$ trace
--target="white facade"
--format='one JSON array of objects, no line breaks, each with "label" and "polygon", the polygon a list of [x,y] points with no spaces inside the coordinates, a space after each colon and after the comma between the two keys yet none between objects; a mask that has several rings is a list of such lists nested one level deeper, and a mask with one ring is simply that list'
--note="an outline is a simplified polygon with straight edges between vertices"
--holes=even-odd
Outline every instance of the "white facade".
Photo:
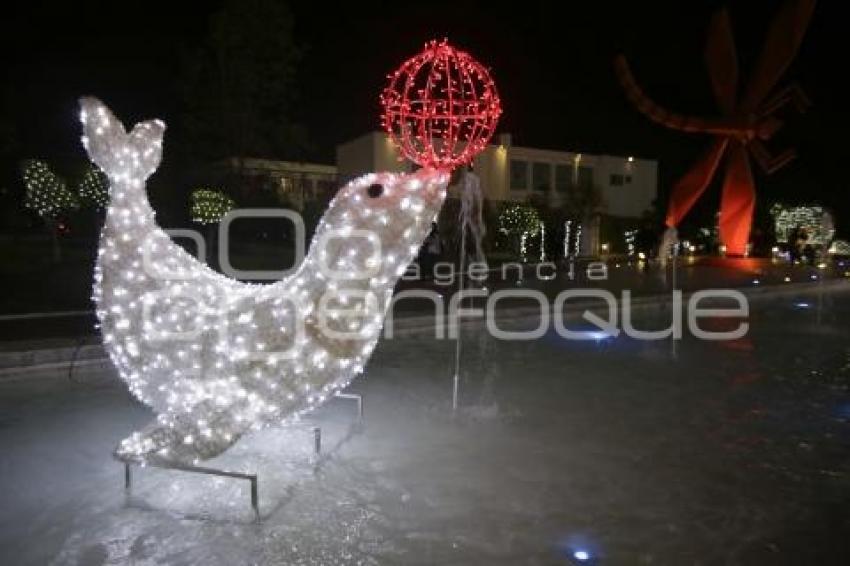
[{"label": "white facade", "polygon": [[336,158],[338,174],[341,181],[345,182],[352,178],[374,171],[407,172],[411,170],[410,162],[401,159],[400,153],[387,134],[379,132],[371,132],[352,140],[338,145],[336,149]]},{"label": "white facade", "polygon": [[[599,212],[603,217],[614,217],[635,221],[651,208],[657,195],[657,161],[629,157],[589,154],[513,146],[509,135],[504,134],[475,158],[473,166],[480,179],[485,198],[492,202],[513,201],[532,201],[558,208],[575,191],[594,186],[599,192],[602,202]],[[397,147],[384,132],[371,132],[336,147],[336,166],[305,163],[251,159],[242,160],[242,173],[272,180],[281,201],[303,206],[306,201],[327,199],[341,185],[353,178],[374,171],[410,172],[414,167],[409,161],[402,159]],[[606,221],[598,215],[582,220],[580,251],[581,255],[597,255],[600,250],[600,221]]]},{"label": "white facade", "polygon": [[[486,198],[494,201],[525,200],[535,197],[556,207],[572,188],[588,184],[598,187],[604,202],[603,214],[628,218],[638,218],[651,207],[657,195],[657,162],[652,160],[511,146],[509,135],[501,135],[499,145],[491,145],[474,159],[474,169],[481,179]],[[372,132],[337,147],[337,167],[341,181],[371,171],[410,171],[410,163],[400,159],[399,151],[385,133]]]}]

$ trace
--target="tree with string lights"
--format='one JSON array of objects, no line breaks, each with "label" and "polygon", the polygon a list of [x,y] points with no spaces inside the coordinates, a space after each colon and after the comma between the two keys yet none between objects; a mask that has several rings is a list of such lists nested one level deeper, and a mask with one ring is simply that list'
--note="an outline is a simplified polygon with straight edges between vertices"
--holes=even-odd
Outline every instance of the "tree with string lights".
[{"label": "tree with string lights", "polygon": [[61,257],[61,251],[59,246],[58,233],[62,226],[62,217],[68,213],[79,208],[80,204],[77,195],[68,188],[64,180],[53,172],[50,167],[45,161],[34,159],[23,161],[21,168],[21,173],[25,189],[24,202],[25,207],[33,211],[43,220],[51,238],[53,260],[58,261]]},{"label": "tree with string lights", "polygon": [[235,202],[221,190],[203,189],[197,189],[191,193],[191,214],[193,222],[206,225],[215,224],[219,223],[224,216],[235,207]]},{"label": "tree with string lights", "polygon": [[90,163],[77,186],[77,192],[81,205],[97,209],[101,209],[105,207],[108,201],[108,179],[104,172],[94,164]]},{"label": "tree with string lights", "polygon": [[527,203],[517,203],[513,202],[504,204],[499,216],[499,228],[500,232],[510,237],[516,244],[522,261],[527,261],[527,240],[529,236],[533,236],[541,231],[541,220],[537,210],[531,205]]},{"label": "tree with string lights", "polygon": [[220,190],[208,189],[196,189],[190,194],[191,213],[192,221],[207,226],[207,232],[208,264],[213,259],[213,246],[215,242],[216,226],[226,214],[235,207],[235,201]]}]

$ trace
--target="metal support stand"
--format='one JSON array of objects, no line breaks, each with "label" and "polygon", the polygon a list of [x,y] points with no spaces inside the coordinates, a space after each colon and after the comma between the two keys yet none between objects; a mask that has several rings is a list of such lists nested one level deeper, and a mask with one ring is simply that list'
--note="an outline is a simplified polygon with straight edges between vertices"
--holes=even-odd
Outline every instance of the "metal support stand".
[{"label": "metal support stand", "polygon": [[317,457],[321,452],[321,446],[322,440],[321,442],[322,435],[320,427],[317,426],[313,428],[314,444],[314,452]]},{"label": "metal support stand", "polygon": [[[246,480],[250,482],[250,489],[251,505],[256,517],[259,518],[258,495],[258,478],[256,474],[251,474],[221,470],[213,468],[184,464],[176,463],[160,464],[152,462],[146,462],[144,465],[164,469],[171,469],[181,471]],[[129,491],[132,486],[131,464],[143,465],[141,464],[134,462],[124,461],[125,474],[125,489]]]},{"label": "metal support stand", "polygon": [[[123,461],[125,490],[129,491],[132,487],[132,476],[131,465],[145,466],[218,476],[246,480],[250,482],[250,491],[251,505],[258,521],[260,517],[259,509],[258,478],[257,474],[234,472],[207,467],[176,463],[137,462]],[[336,393],[337,398],[356,401],[357,407],[357,423],[362,425],[364,414],[364,407],[362,395],[355,393]],[[314,453],[317,457],[321,454],[322,442],[322,430],[320,426],[313,426],[313,433]]]},{"label": "metal support stand", "polygon": [[361,394],[353,393],[337,393],[336,396],[337,398],[349,400],[354,400],[357,405],[357,415],[358,423],[362,423],[364,415],[364,410],[363,399]]}]

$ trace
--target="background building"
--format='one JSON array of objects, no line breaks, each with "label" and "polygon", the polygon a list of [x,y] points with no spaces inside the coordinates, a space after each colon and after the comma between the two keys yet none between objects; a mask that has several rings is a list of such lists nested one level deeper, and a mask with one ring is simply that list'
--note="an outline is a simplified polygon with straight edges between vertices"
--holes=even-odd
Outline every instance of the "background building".
[{"label": "background building", "polygon": [[291,206],[302,211],[306,203],[315,202],[326,202],[335,194],[338,184],[337,167],[333,165],[251,158],[235,159],[227,160],[223,173],[237,176],[240,182],[234,183],[242,192],[261,190],[271,193],[280,204]]},{"label": "background building", "polygon": [[[498,211],[506,201],[529,202],[542,213],[550,238],[567,240],[562,249],[571,245],[574,253],[581,255],[595,255],[605,251],[625,251],[625,231],[635,229],[652,207],[657,195],[657,161],[630,157],[590,154],[513,146],[510,134],[504,134],[475,158],[473,166],[480,178],[484,196],[493,211]],[[330,165],[248,158],[228,161],[227,170],[240,178],[239,187],[246,191],[262,190],[280,204],[302,210],[311,204],[322,207],[328,202],[340,185],[355,177],[373,171],[409,172],[414,165],[400,158],[399,150],[384,132],[371,132],[337,146],[337,165]],[[580,240],[568,244],[577,234],[581,234]],[[568,218],[572,228],[564,226]]]},{"label": "background building", "polygon": [[[480,178],[485,198],[497,206],[504,201],[527,201],[551,209],[568,209],[585,223],[580,249],[581,253],[590,255],[599,253],[606,223],[620,237],[623,228],[633,227],[652,207],[658,191],[657,161],[624,156],[599,155],[514,146],[508,133],[503,135],[474,159],[474,169]],[[337,168],[341,183],[370,170],[410,171],[412,164],[401,159],[397,148],[384,132],[371,132],[337,147]],[[582,205],[587,206],[588,201],[598,202],[593,211],[576,212]]]}]

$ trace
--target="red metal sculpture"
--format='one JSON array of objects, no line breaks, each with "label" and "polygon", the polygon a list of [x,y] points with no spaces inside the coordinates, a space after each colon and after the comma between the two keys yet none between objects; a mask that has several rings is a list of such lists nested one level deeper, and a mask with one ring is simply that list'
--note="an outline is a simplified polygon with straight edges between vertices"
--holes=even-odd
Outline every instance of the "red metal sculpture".
[{"label": "red metal sculpture", "polygon": [[742,255],[746,253],[755,201],[754,185],[747,150],[766,173],[771,173],[789,163],[797,155],[791,148],[773,156],[763,143],[771,138],[783,124],[774,113],[790,102],[802,113],[810,104],[802,90],[795,85],[785,87],[768,96],[798,50],[815,6],[815,0],[789,0],[782,7],[772,23],[750,81],[742,95],[738,97],[738,61],[728,13],[725,8],[716,13],[711,20],[705,52],[712,88],[723,116],[714,119],[686,116],[668,111],[651,100],[637,84],[624,57],[619,55],[615,61],[617,75],[628,97],[637,108],[651,119],[670,128],[690,132],[707,133],[717,137],[709,149],[673,187],[665,223],[674,229],[706,189],[726,153],[727,157],[722,193],[719,225],[720,237],[730,255]]}]

